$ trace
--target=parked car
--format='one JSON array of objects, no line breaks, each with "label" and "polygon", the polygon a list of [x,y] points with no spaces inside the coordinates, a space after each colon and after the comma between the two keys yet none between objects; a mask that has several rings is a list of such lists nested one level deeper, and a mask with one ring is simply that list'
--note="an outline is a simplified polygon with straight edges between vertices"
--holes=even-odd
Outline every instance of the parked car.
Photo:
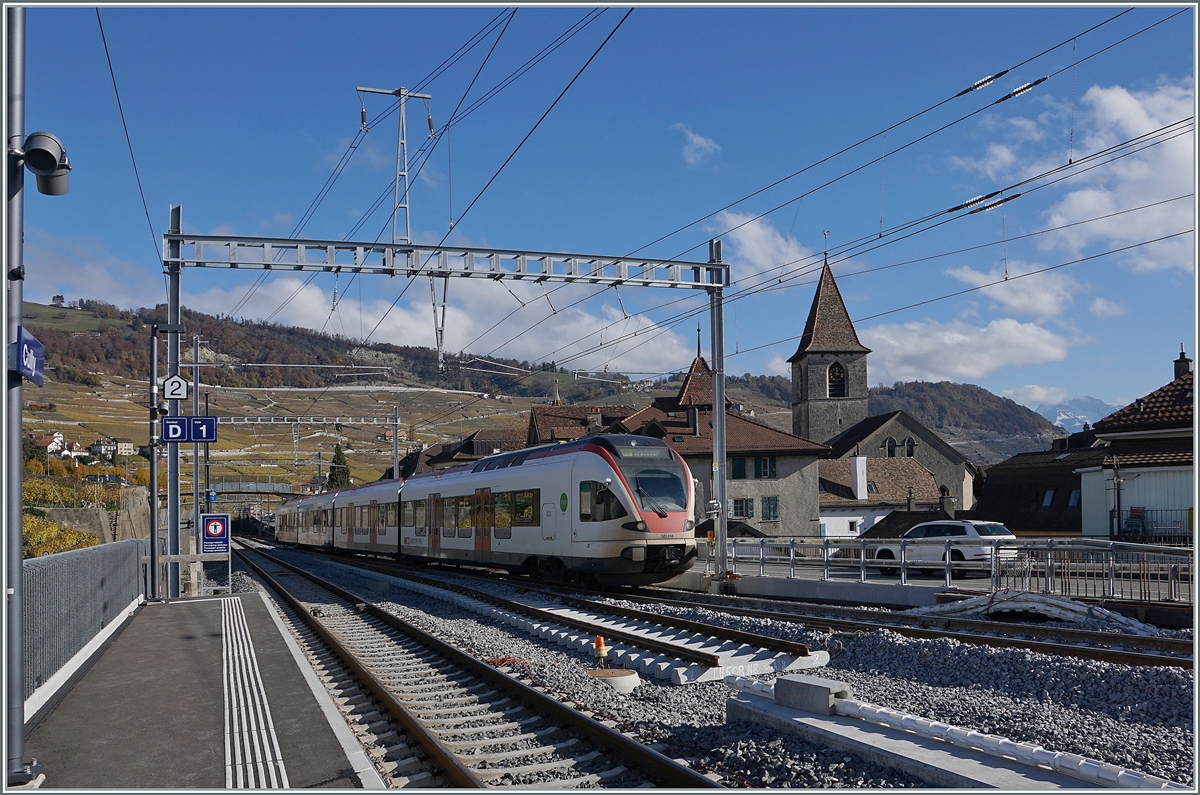
[{"label": "parked car", "polygon": [[[906,559],[911,564],[915,563],[923,573],[932,573],[944,567],[946,551],[945,540],[951,540],[950,553],[951,562],[990,562],[996,540],[1015,540],[1015,536],[1001,523],[982,521],[960,521],[945,520],[917,524],[900,537],[909,542],[906,546]],[[876,561],[901,559],[899,538],[878,548],[875,557]],[[1002,559],[1016,558],[1018,552],[1010,547],[1000,546],[999,555]],[[880,572],[886,575],[895,574],[899,568],[880,565]],[[967,572],[964,568],[951,572],[959,577]],[[939,565],[935,568],[924,564],[936,561]]]}]

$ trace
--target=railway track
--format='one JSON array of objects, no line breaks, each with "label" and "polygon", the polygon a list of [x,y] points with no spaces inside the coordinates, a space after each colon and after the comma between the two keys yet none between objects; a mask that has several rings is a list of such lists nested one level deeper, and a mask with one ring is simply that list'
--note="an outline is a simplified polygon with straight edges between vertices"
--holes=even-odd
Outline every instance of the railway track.
[{"label": "railway track", "polygon": [[[371,600],[262,552],[243,549],[237,553],[311,629],[371,696],[355,695],[347,685],[345,704],[355,703],[366,731],[374,734],[375,756],[392,765],[390,776],[423,786],[510,788],[629,787],[654,785],[678,788],[717,787],[714,781],[427,633],[372,604]],[[390,729],[389,721],[404,730]]]},{"label": "railway track", "polygon": [[[882,628],[913,638],[949,638],[965,643],[1002,648],[1023,648],[1047,654],[1134,665],[1193,668],[1193,641],[1174,638],[1144,636],[1033,624],[939,616],[924,616],[875,611],[869,616],[853,608],[724,595],[666,591],[662,589],[637,589],[633,592],[545,586],[510,582],[511,586],[559,600],[566,605],[585,610],[598,610],[595,598],[610,598],[650,605],[667,605],[684,608],[704,607],[734,615],[799,623],[805,627],[840,632],[871,632]],[[667,624],[734,640],[736,632],[711,624],[671,617]],[[602,611],[649,623],[664,623],[661,614],[604,604]],[[403,565],[359,562],[355,564],[415,579],[423,577]],[[795,648],[773,647],[768,636],[754,635],[744,641],[785,652],[804,654]],[[488,582],[494,579],[459,571],[458,576]],[[427,578],[441,587],[466,588]]]},{"label": "railway track", "polygon": [[811,649],[802,643],[680,618],[665,619],[660,615],[563,597],[560,593],[517,585],[524,595],[505,597],[443,579],[418,574],[401,566],[344,557],[336,563],[398,579],[424,589],[428,595],[455,594],[466,598],[460,605],[562,644],[586,649],[598,634],[612,644],[609,658],[614,664],[680,685],[722,679],[728,675],[747,676],[818,668],[828,663],[828,652]]},{"label": "railway track", "polygon": [[[618,599],[638,603],[691,608],[702,607],[741,616],[799,623],[807,627],[846,632],[867,632],[884,629],[914,638],[951,638],[961,642],[996,647],[1023,648],[1048,654],[1136,665],[1193,667],[1193,641],[1173,638],[1143,636],[1023,623],[1017,624],[999,621],[877,612],[864,619],[863,611],[850,608],[698,593],[631,593],[573,589],[560,598],[577,600],[579,593],[585,597]],[[541,589],[554,594],[556,589]]]}]

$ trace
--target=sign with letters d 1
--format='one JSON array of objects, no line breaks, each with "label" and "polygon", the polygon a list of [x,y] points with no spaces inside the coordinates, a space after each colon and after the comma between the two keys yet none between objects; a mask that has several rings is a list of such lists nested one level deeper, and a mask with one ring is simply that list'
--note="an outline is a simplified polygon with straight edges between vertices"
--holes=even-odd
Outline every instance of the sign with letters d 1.
[{"label": "sign with letters d 1", "polygon": [[201,542],[201,554],[221,554],[229,552],[230,529],[230,514],[201,514],[202,535]]},{"label": "sign with letters d 1", "polygon": [[161,421],[162,427],[161,440],[165,443],[178,443],[190,441],[190,430],[189,417],[177,417],[164,417]]}]

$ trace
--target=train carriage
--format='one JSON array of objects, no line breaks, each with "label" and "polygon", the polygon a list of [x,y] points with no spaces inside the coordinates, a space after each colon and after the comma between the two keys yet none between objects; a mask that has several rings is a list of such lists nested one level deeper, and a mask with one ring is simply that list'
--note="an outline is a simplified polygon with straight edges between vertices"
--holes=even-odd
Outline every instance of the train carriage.
[{"label": "train carriage", "polygon": [[303,498],[280,506],[277,538],[283,542],[444,562],[498,567],[551,579],[586,578],[606,584],[647,584],[668,579],[691,567],[696,554],[692,517],[695,496],[691,475],[681,457],[660,440],[642,436],[606,435],[486,457],[473,465],[419,474],[401,483],[389,481]]}]

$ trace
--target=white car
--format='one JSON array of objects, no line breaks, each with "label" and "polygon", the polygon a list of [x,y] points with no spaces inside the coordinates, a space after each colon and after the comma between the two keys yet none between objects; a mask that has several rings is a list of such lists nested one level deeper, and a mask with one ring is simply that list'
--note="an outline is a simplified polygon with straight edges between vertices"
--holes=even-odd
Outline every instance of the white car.
[{"label": "white car", "polygon": [[[905,557],[911,568],[920,568],[923,573],[931,573],[945,566],[946,541],[950,540],[950,562],[990,562],[996,540],[1015,540],[1015,536],[1002,524],[997,522],[945,520],[919,524],[911,528],[900,537],[906,541]],[[875,557],[876,561],[901,560],[900,539],[877,548]],[[1015,558],[1018,552],[1010,547],[1001,546],[999,552],[1001,559]],[[881,565],[879,570],[883,575],[895,574],[900,568]],[[954,570],[956,577],[965,574],[966,570]],[[937,568],[928,566],[928,562],[937,562]]]}]

